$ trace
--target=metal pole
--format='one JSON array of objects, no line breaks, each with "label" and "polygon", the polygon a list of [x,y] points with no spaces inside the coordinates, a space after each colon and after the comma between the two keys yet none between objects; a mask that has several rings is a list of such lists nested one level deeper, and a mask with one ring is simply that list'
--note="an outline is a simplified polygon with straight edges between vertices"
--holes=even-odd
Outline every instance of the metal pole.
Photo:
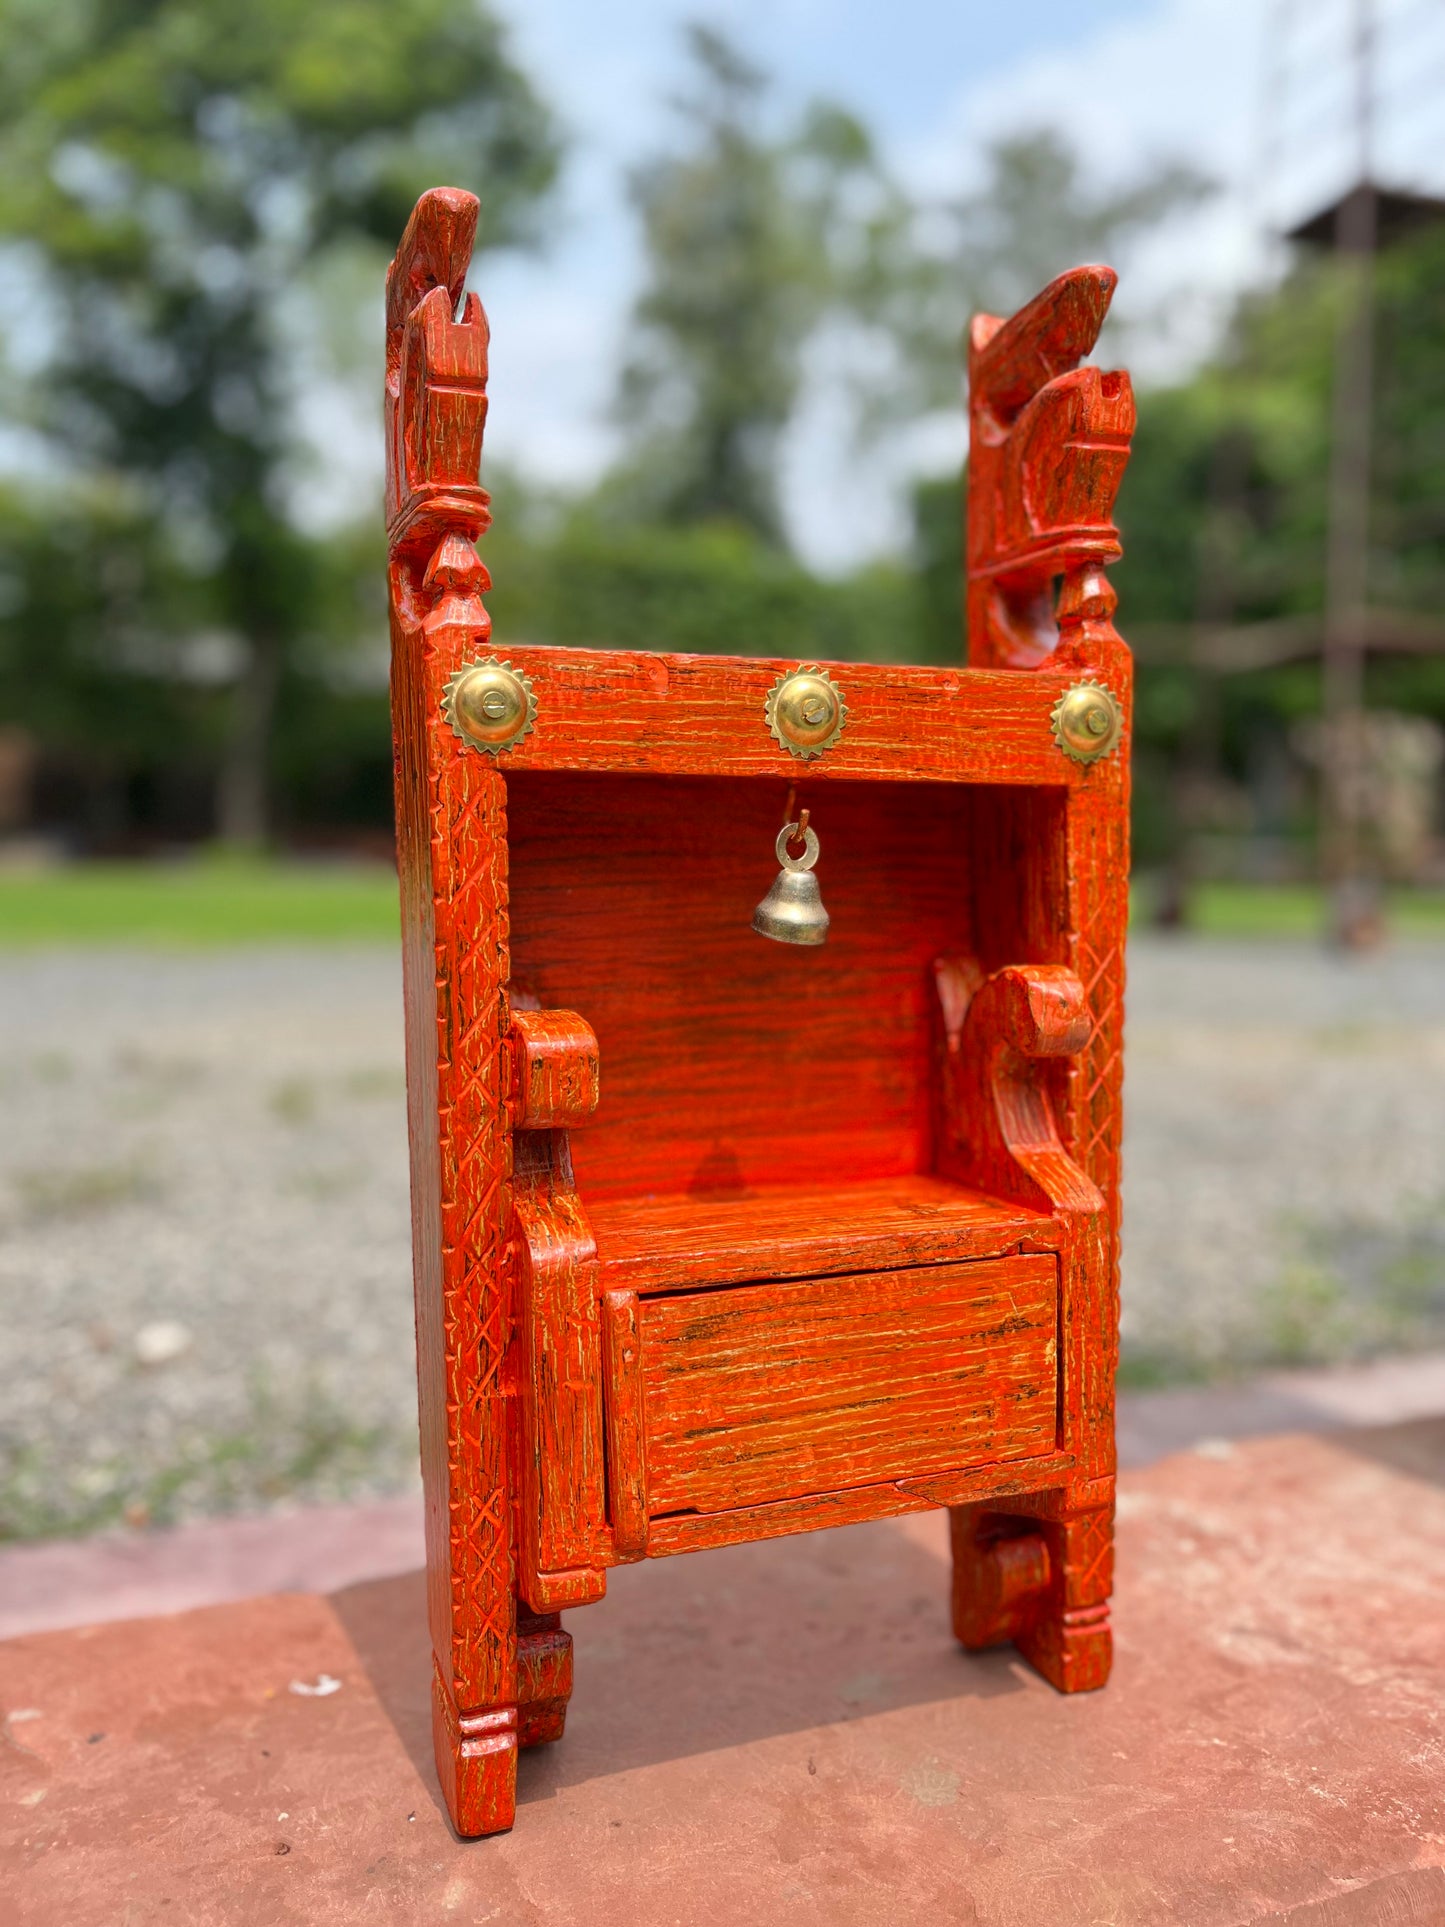
[{"label": "metal pole", "polygon": [[1331,898],[1331,936],[1351,948],[1371,942],[1379,933],[1378,890],[1366,870],[1362,845],[1361,792],[1364,769],[1364,652],[1368,597],[1368,560],[1374,337],[1374,258],[1378,241],[1378,198],[1372,177],[1374,0],[1354,0],[1353,58],[1356,86],[1357,183],[1338,206],[1335,230],[1336,267],[1342,281],[1340,318],[1336,341],[1328,511],[1328,539],[1323,670],[1322,863]]}]

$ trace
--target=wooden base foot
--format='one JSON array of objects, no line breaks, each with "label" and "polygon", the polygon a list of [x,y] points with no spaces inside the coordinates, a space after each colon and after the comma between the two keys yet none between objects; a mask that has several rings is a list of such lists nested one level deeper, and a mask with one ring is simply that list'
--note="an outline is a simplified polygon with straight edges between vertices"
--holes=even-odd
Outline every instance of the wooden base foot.
[{"label": "wooden base foot", "polygon": [[1057,1690],[1068,1693],[1096,1690],[1106,1685],[1112,1665],[1112,1637],[1107,1604],[1075,1613],[1043,1614],[1035,1624],[1017,1637],[1015,1643],[1020,1654]]},{"label": "wooden base foot", "polygon": [[518,1604],[518,1744],[524,1748],[561,1739],[573,1681],[572,1637],[561,1628],[560,1613],[534,1615]]},{"label": "wooden base foot", "polygon": [[1113,1656],[1108,1603],[1112,1577],[1112,1504],[1072,1510],[1055,1497],[1042,1501],[1036,1514],[1003,1514],[980,1507],[952,1508],[953,1616],[955,1635],[971,1651],[1011,1641],[1043,1677],[1062,1692],[1094,1690],[1107,1682]]},{"label": "wooden base foot", "polygon": [[515,1705],[459,1712],[439,1673],[434,1675],[433,1728],[435,1758],[442,1792],[458,1835],[476,1837],[509,1831],[514,1822],[518,1715]]},{"label": "wooden base foot", "polygon": [[436,1764],[443,1795],[457,1832],[464,1837],[478,1837],[508,1831],[514,1823],[517,1749],[562,1738],[572,1681],[572,1636],[561,1629],[559,1614],[537,1615],[518,1605],[516,1657],[517,1703],[509,1706],[458,1710],[438,1667],[433,1674],[433,1733]]}]

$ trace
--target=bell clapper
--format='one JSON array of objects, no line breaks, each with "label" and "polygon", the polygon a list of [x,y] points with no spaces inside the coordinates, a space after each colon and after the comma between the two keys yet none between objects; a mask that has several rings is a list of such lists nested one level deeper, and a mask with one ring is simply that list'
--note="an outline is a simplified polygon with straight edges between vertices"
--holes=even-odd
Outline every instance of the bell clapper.
[{"label": "bell clapper", "polygon": [[[753,914],[752,928],[760,934],[779,942],[810,946],[823,944],[830,922],[813,869],[819,854],[819,838],[809,825],[809,811],[804,809],[796,820],[791,820],[793,796],[790,790],[788,820],[776,837],[775,853],[782,870]],[[794,856],[791,848],[801,842],[801,854]]]}]

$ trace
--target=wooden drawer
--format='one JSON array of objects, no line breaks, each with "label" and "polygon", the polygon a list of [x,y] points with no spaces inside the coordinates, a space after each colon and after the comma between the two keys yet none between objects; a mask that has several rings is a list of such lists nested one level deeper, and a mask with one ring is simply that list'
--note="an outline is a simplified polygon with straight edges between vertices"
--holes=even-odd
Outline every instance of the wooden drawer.
[{"label": "wooden drawer", "polygon": [[1055,1448],[1057,1420],[1057,1263],[1051,1255],[1029,1255],[784,1284],[757,1284],[650,1298],[638,1305],[648,1513],[713,1512],[996,1461],[1042,1456]]}]

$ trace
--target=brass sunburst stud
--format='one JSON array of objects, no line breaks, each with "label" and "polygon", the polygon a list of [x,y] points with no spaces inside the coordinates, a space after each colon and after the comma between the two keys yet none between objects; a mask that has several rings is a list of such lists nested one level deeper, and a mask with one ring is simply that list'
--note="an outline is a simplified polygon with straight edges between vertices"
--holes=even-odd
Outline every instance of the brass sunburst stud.
[{"label": "brass sunburst stud", "polygon": [[448,678],[441,704],[451,728],[464,745],[495,755],[515,745],[533,729],[538,711],[531,679],[504,661],[492,657],[463,664]]},{"label": "brass sunburst stud", "polygon": [[767,694],[764,712],[769,730],[782,748],[803,761],[819,756],[839,738],[847,720],[847,705],[842,691],[825,670],[815,665],[805,665],[780,677]]},{"label": "brass sunburst stud", "polygon": [[1054,740],[1065,755],[1078,762],[1088,764],[1106,757],[1117,747],[1122,733],[1123,715],[1117,699],[1105,685],[1091,678],[1085,678],[1068,689],[1061,697],[1051,713]]}]

